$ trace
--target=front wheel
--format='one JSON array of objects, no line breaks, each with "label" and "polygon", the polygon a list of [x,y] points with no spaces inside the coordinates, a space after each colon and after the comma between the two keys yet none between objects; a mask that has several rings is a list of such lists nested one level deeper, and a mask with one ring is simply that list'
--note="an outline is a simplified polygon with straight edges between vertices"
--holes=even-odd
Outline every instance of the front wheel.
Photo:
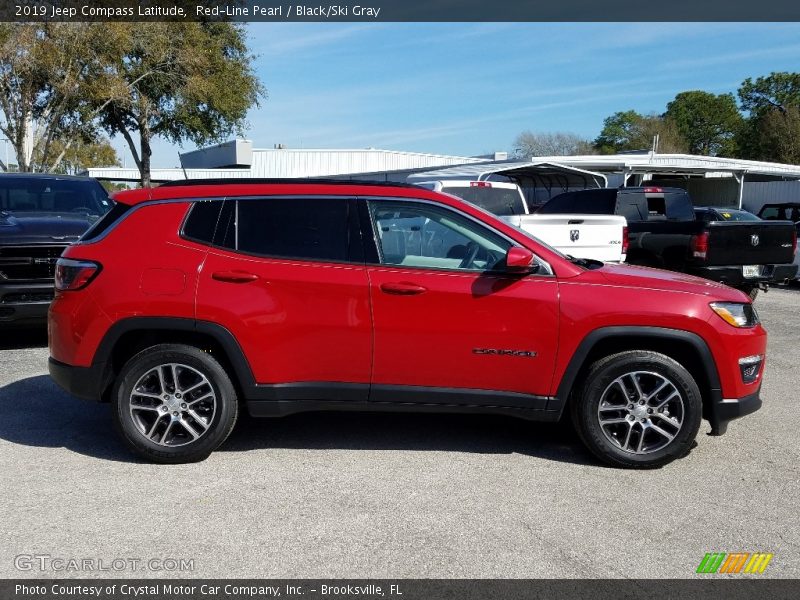
[{"label": "front wheel", "polygon": [[237,417],[238,404],[235,390],[225,370],[211,355],[191,346],[172,344],[162,344],[147,349],[132,357],[125,365],[116,380],[113,392],[113,416],[116,427],[130,448],[139,455],[153,462],[166,463],[185,463],[203,460],[226,439],[232,430]]},{"label": "front wheel", "polygon": [[668,356],[650,351],[629,351],[606,357],[593,364],[572,402],[572,418],[579,435],[590,451],[603,461],[614,466],[633,468],[649,468],[660,467],[688,453],[699,429],[702,413],[702,402],[699,388],[690,373],[680,364]]}]

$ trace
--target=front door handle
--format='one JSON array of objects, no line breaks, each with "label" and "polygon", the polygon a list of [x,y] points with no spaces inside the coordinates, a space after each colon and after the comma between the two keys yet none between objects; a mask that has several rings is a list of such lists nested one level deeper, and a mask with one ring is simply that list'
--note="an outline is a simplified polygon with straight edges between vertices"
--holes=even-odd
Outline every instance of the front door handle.
[{"label": "front door handle", "polygon": [[244,271],[230,270],[232,271],[217,271],[212,274],[212,279],[223,282],[234,283],[247,283],[255,281],[259,278],[258,275]]},{"label": "front door handle", "polygon": [[385,293],[395,295],[416,295],[426,292],[427,288],[415,284],[404,282],[397,282],[395,283],[384,283],[380,285],[380,289]]}]

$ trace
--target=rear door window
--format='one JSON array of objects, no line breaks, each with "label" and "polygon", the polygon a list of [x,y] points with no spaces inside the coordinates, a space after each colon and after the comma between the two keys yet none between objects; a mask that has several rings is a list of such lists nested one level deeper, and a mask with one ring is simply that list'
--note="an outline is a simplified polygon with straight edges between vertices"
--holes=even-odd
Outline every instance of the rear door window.
[{"label": "rear door window", "polygon": [[290,197],[284,198],[251,199],[225,202],[232,207],[222,211],[215,243],[245,253],[268,257],[323,261],[348,261],[350,256],[349,202],[347,198]]}]

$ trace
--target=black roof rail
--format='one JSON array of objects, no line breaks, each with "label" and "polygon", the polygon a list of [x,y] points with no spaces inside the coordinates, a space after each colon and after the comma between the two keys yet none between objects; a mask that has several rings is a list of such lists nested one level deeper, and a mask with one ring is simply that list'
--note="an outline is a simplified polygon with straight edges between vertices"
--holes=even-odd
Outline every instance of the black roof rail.
[{"label": "black roof rail", "polygon": [[388,187],[411,188],[417,189],[419,187],[412,184],[396,182],[389,182],[366,180],[352,180],[321,178],[220,178],[216,179],[196,179],[176,180],[163,183],[158,187],[172,187],[185,186],[239,184],[312,184],[363,186]]}]

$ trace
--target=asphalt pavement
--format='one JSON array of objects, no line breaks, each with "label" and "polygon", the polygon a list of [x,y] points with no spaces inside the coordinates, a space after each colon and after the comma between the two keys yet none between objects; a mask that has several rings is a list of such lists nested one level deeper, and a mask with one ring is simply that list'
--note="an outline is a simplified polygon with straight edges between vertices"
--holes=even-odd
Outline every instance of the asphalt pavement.
[{"label": "asphalt pavement", "polygon": [[359,414],[305,414],[274,420],[243,418],[226,444],[202,464],[153,466],[131,456],[112,429],[109,407],[77,400],[60,391],[46,375],[46,339],[42,332],[0,332],[0,577],[128,577],[132,576],[330,578],[520,578],[557,577],[690,578],[706,552],[770,552],[775,555],[763,576],[800,578],[800,290],[773,289],[755,302],[770,337],[761,411],[731,424],[725,437],[708,437],[706,421],[690,455],[659,470],[635,472],[602,467],[584,450],[569,427],[482,416]]}]

